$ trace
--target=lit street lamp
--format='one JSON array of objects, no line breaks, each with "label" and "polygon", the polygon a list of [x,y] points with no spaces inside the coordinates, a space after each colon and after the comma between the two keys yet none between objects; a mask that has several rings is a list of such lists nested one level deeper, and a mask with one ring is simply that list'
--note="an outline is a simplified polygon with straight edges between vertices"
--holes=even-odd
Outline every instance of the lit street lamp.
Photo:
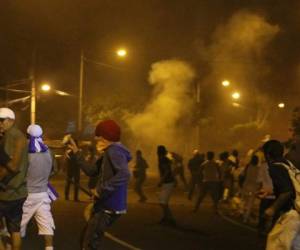
[{"label": "lit street lamp", "polygon": [[41,85],[41,89],[43,92],[47,92],[51,90],[51,86],[47,83],[45,83]]},{"label": "lit street lamp", "polygon": [[236,100],[240,99],[240,93],[239,92],[235,92],[232,94],[232,98]]},{"label": "lit street lamp", "polygon": [[[81,50],[80,63],[80,68],[79,87],[79,92],[78,115],[78,130],[79,132],[82,131],[82,125],[83,101],[83,95],[84,75],[84,63],[85,61],[93,63],[100,66],[111,68],[115,68],[114,66],[104,63],[97,61],[90,60],[84,56],[84,52],[85,51]],[[127,50],[123,48],[122,49],[118,49],[116,52],[116,55],[121,58],[125,58],[127,55]]]},{"label": "lit street lamp", "polygon": [[223,86],[226,87],[230,86],[230,82],[228,80],[224,80],[222,83]]},{"label": "lit street lamp", "polygon": [[117,56],[121,57],[125,57],[127,55],[127,51],[124,49],[120,49],[116,51]]},{"label": "lit street lamp", "polygon": [[285,103],[280,103],[279,102],[278,107],[282,109],[285,108]]},{"label": "lit street lamp", "polygon": [[[30,110],[31,124],[35,124],[36,120],[36,104],[37,90],[35,86],[35,82],[31,79],[25,79],[21,81],[20,80],[21,84],[16,84],[6,85],[6,89],[5,87],[0,87],[0,90],[5,90],[3,91],[9,92],[29,94],[28,96],[23,97],[15,99],[8,101],[6,101],[6,105],[10,104],[10,105],[15,103],[22,102],[23,102],[29,99],[30,99],[31,106],[30,104]],[[31,90],[27,90],[11,88],[9,87],[12,86],[30,83],[31,81]],[[48,83],[43,83],[45,84],[40,85],[40,91],[48,93],[52,88],[51,87]],[[52,90],[57,94],[63,96],[70,96],[72,95],[68,93],[63,91],[57,90]]]}]

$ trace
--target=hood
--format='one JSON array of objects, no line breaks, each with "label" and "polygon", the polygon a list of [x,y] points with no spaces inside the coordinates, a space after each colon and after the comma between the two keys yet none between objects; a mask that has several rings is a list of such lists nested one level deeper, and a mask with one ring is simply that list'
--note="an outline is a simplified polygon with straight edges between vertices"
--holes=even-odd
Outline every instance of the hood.
[{"label": "hood", "polygon": [[111,147],[113,147],[120,152],[124,153],[128,162],[132,159],[132,157],[129,150],[122,144],[122,143],[119,142],[111,144],[110,148]]}]

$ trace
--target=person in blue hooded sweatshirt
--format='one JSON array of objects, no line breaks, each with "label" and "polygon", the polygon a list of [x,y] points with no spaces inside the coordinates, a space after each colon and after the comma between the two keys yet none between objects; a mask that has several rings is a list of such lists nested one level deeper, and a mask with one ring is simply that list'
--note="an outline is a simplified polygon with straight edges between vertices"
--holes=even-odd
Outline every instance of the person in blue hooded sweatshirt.
[{"label": "person in blue hooded sweatshirt", "polygon": [[130,176],[130,172],[128,167],[128,163],[131,159],[130,152],[120,142],[121,129],[115,121],[111,120],[100,121],[96,127],[95,132],[95,138],[97,142],[97,151],[101,154],[95,162],[88,162],[84,157],[74,141],[71,141],[71,146],[80,167],[87,176],[98,176],[99,181],[94,189],[91,190],[94,198],[94,203],[92,212],[83,235],[82,249],[87,250],[91,250],[102,249],[102,241],[105,230],[123,214],[125,214],[127,209],[127,188]]}]

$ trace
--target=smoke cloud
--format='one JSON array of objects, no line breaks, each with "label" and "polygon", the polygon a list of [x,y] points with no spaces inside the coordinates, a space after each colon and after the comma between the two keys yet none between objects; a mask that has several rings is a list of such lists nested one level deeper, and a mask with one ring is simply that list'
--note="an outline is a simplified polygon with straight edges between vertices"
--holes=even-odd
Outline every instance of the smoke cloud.
[{"label": "smoke cloud", "polygon": [[266,48],[279,31],[279,26],[270,24],[265,19],[265,18],[257,14],[242,10],[234,14],[225,25],[220,25],[217,29],[213,38],[213,42],[209,50],[209,56],[212,66],[214,75],[220,79],[229,78],[239,84],[253,84],[253,81],[260,79],[269,73],[269,68],[265,62]]},{"label": "smoke cloud", "polygon": [[[272,82],[270,80],[271,68],[268,62],[271,43],[280,31],[279,26],[269,23],[266,18],[256,13],[245,10],[240,10],[233,14],[225,23],[218,26],[212,36],[211,43],[201,48],[201,55],[210,67],[210,71],[203,83],[211,87],[211,92],[208,93],[213,101],[209,109],[208,115],[215,118],[215,126],[213,129],[219,131],[227,131],[220,135],[211,131],[213,126],[202,128],[202,138],[211,148],[215,148],[216,141],[221,145],[227,145],[229,141],[232,147],[234,143],[229,131],[236,126],[243,126],[250,131],[249,124],[255,124],[256,129],[262,129],[266,124],[266,119],[259,119],[268,116],[270,107],[269,95]],[[231,106],[232,102],[231,95],[232,91],[240,91],[241,95],[240,103],[246,109],[236,108]],[[245,136],[234,137],[238,139],[237,143],[254,138],[245,133]],[[225,89],[220,87],[221,83],[225,79],[231,82],[230,88]]]},{"label": "smoke cloud", "polygon": [[190,65],[183,61],[177,60],[166,60],[152,64],[151,70],[149,74],[149,84],[154,86],[153,92],[151,100],[145,108],[143,112],[134,115],[127,119],[127,123],[133,133],[140,144],[155,147],[159,144],[172,145],[173,148],[179,145],[182,130],[184,125],[183,118],[187,116],[191,111],[192,100],[190,90],[191,92],[191,84],[195,76],[195,72]]}]

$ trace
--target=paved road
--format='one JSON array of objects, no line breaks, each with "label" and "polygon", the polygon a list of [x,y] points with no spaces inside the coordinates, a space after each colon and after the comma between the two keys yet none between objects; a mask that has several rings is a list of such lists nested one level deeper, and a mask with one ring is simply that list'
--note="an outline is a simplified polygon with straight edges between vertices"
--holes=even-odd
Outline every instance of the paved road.
[{"label": "paved road", "polygon": [[[139,249],[152,250],[166,250],[170,249],[175,250],[224,250],[228,249],[233,250],[261,250],[262,242],[257,238],[256,233],[233,224],[211,213],[211,203],[209,199],[206,201],[196,214],[192,213],[193,204],[186,199],[186,195],[179,187],[171,201],[171,206],[178,224],[177,228],[172,228],[159,225],[158,222],[160,218],[161,212],[157,202],[157,191],[154,181],[148,181],[146,191],[149,198],[147,203],[143,204],[137,203],[137,198],[131,188],[129,191],[129,201],[128,214],[123,216],[109,231],[111,235]],[[80,195],[81,202],[63,201],[63,178],[56,177],[52,182],[61,194],[61,198],[53,204],[53,210],[57,228],[55,239],[55,246],[57,250],[75,250],[79,249],[79,244],[80,232],[84,225],[83,212],[84,208],[89,202],[87,196],[83,194]],[[31,250],[43,249],[43,243],[41,238],[36,235],[36,228],[34,222],[30,227],[26,238],[22,249]],[[104,249],[111,250],[117,250],[128,249],[117,242],[109,238],[105,238],[104,245]]]}]

